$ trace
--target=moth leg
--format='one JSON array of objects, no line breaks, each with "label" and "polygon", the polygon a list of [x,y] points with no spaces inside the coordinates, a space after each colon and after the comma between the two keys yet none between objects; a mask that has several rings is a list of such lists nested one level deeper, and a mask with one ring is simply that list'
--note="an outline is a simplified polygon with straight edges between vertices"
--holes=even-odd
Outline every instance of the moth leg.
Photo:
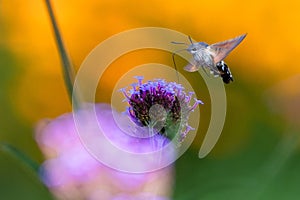
[{"label": "moth leg", "polygon": [[222,75],[222,73],[215,67],[214,67],[210,68],[211,75],[212,73],[214,75],[214,77],[218,77]]},{"label": "moth leg", "polygon": [[204,66],[201,66],[202,69],[208,77],[210,76],[206,70]]},{"label": "moth leg", "polygon": [[[213,75],[215,77],[219,77],[220,75],[220,71],[219,71],[214,63],[210,64],[207,64],[202,67],[205,68],[209,70],[210,75],[209,76]],[[207,72],[206,70],[205,72]]]}]

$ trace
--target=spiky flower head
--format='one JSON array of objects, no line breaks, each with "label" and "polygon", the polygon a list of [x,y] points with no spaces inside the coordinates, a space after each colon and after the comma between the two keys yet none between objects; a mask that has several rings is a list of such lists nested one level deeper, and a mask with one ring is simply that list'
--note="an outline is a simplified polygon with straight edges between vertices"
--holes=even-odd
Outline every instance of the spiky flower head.
[{"label": "spiky flower head", "polygon": [[157,79],[143,83],[143,77],[139,76],[136,76],[138,83],[132,84],[132,88],[128,91],[125,89],[121,89],[129,105],[127,108],[127,113],[132,121],[139,126],[143,127],[146,126],[155,130],[155,132],[172,139],[177,136],[179,143],[183,140],[188,132],[193,129],[193,128],[188,125],[188,120],[190,112],[194,111],[198,104],[203,104],[202,101],[195,99],[195,102],[191,107],[190,102],[194,92],[185,93],[184,89],[181,85],[174,82],[167,82],[161,79]]}]

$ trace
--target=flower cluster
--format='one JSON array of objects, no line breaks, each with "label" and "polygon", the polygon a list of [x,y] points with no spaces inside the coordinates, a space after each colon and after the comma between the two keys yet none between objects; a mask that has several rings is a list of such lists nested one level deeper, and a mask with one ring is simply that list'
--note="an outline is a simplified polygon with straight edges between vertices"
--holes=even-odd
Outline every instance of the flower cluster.
[{"label": "flower cluster", "polygon": [[[85,199],[92,200],[115,200],[119,199],[128,200],[142,200],[146,199],[161,200],[168,200],[170,195],[173,184],[173,165],[148,173],[128,173],[116,170],[109,167],[94,158],[83,145],[77,132],[72,112],[61,116],[53,120],[46,120],[39,123],[36,130],[36,140],[40,148],[47,159],[41,166],[40,171],[42,180],[56,197],[57,199],[66,200],[81,200]],[[110,105],[104,104],[96,104],[95,109],[98,121],[106,125],[103,129],[105,132],[101,133],[97,132],[93,133],[88,132],[84,133],[89,135],[91,141],[95,141],[104,134],[108,138],[122,149],[135,153],[146,153],[152,151],[152,141],[163,143],[166,139],[157,134],[153,139],[141,138],[135,138],[125,133],[119,128],[114,119],[112,112],[114,112]],[[119,162],[127,163],[131,161],[113,154],[109,156]],[[128,121],[127,117],[117,112],[119,121],[123,120]],[[150,161],[146,163],[135,162],[134,165],[141,165],[146,164],[151,165]],[[162,154],[162,161],[173,155],[168,155]],[[96,130],[97,124],[96,124],[87,131]],[[109,152],[111,149],[105,149]]]},{"label": "flower cluster", "polygon": [[132,121],[139,126],[148,126],[149,128],[153,128],[159,133],[171,139],[177,136],[179,141],[181,141],[185,138],[187,133],[192,129],[187,123],[190,113],[195,109],[198,104],[203,104],[202,101],[195,99],[195,103],[191,106],[189,105],[193,94],[191,91],[187,95],[181,85],[174,82],[167,82],[164,80],[158,79],[144,83],[142,83],[143,77],[139,76],[136,76],[138,83],[132,84],[132,88],[128,92],[125,88],[121,89],[129,105],[127,108],[127,113]]},{"label": "flower cluster", "polygon": [[[47,159],[41,166],[41,178],[58,199],[103,199],[107,200],[124,199],[128,200],[139,199],[167,200],[170,196],[173,184],[173,168],[172,163],[175,157],[174,145],[168,142],[175,137],[181,142],[191,128],[187,123],[189,115],[201,101],[196,99],[193,105],[189,106],[193,93],[186,94],[182,86],[175,83],[169,83],[163,80],[148,81],[142,84],[142,77],[137,77],[138,81],[129,92],[124,89],[122,90],[129,105],[127,111],[131,121],[127,117],[113,110],[109,104],[96,104],[95,109],[98,123],[87,124],[83,122],[83,134],[88,137],[88,142],[99,141],[96,145],[104,147],[111,162],[122,163],[126,166],[155,166],[172,161],[169,166],[145,173],[128,173],[111,168],[95,159],[91,153],[84,147],[77,131],[73,114],[66,114],[56,119],[39,125],[37,129],[36,140]],[[139,160],[133,163],[130,157],[125,157],[115,154],[111,146],[105,145],[104,138],[108,139],[111,143],[126,152],[132,152],[131,156],[138,154],[148,155],[147,159]],[[132,121],[135,127],[134,137],[119,127]],[[78,110],[77,115],[84,115],[84,119],[92,119],[93,111],[83,106],[82,110]],[[139,137],[153,133],[152,137]],[[150,154],[157,151],[161,152],[158,154]],[[97,129],[99,123],[101,130]],[[159,157],[152,157],[159,154]]]}]

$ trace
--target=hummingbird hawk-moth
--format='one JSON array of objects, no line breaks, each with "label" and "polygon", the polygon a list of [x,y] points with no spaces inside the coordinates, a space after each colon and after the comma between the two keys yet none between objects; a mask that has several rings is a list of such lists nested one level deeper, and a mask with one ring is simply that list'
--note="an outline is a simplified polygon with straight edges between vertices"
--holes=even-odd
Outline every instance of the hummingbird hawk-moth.
[{"label": "hummingbird hawk-moth", "polygon": [[[206,73],[206,69],[210,70],[210,73],[217,77],[221,77],[224,83],[229,83],[234,80],[227,64],[223,61],[234,48],[241,43],[246,36],[246,33],[235,38],[216,43],[209,45],[204,42],[200,42],[194,43],[189,35],[188,38],[191,43],[187,49],[182,49],[187,51],[192,54],[193,58],[188,65],[186,65],[183,69],[189,72],[193,72],[198,71],[201,67]],[[189,45],[185,43],[171,42],[177,44],[184,44]],[[173,62],[174,60],[174,56],[176,52],[173,55]],[[176,64],[175,67],[176,69]]]}]

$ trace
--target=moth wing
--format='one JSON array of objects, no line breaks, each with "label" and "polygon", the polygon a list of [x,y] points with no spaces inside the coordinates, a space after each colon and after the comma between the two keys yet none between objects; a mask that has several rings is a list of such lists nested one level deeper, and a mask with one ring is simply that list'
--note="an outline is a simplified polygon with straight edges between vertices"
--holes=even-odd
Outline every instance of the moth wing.
[{"label": "moth wing", "polygon": [[217,63],[223,60],[237,45],[239,45],[246,36],[246,34],[244,34],[232,39],[231,39],[221,42],[216,43],[209,46],[208,47],[208,48],[213,55],[214,58],[214,62]]},{"label": "moth wing", "polygon": [[189,72],[193,72],[198,71],[200,67],[195,64],[190,63],[184,67],[184,70]]}]

